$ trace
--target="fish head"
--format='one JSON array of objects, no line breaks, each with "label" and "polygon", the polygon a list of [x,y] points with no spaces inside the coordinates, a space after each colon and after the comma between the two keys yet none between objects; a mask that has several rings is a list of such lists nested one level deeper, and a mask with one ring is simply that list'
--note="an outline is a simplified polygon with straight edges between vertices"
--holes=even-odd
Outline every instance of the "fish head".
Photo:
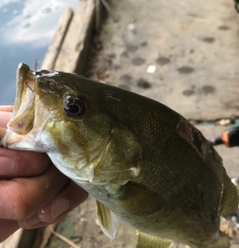
[{"label": "fish head", "polygon": [[109,114],[105,101],[106,96],[105,85],[100,83],[89,80],[79,75],[54,71],[43,70],[33,71],[27,65],[23,63],[19,65],[17,72],[17,90],[13,113],[5,135],[1,141],[2,145],[11,149],[24,150],[28,150],[47,153],[53,162],[59,170],[79,184],[84,183],[85,181],[97,184],[105,184],[113,181],[121,184],[125,183],[133,177],[137,176],[139,172],[138,159],[140,155],[140,148],[136,137],[132,131],[116,122],[118,121]]}]

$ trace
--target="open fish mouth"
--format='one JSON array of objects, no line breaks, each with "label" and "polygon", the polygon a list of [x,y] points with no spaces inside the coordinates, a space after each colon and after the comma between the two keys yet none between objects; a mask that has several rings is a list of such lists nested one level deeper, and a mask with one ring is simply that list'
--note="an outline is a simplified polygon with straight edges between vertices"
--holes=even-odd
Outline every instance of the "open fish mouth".
[{"label": "open fish mouth", "polygon": [[[39,129],[39,125],[43,121],[46,116],[42,108],[44,104],[34,104],[39,100],[39,96],[36,92],[37,88],[35,72],[31,70],[29,66],[23,63],[18,65],[17,74],[17,81],[16,79],[17,86],[16,95],[12,117],[7,126],[7,132],[1,141],[2,145],[13,148],[17,148],[19,143],[20,142],[21,149],[24,149],[24,145],[19,141],[23,140],[23,137],[29,143],[29,138],[33,141],[28,144],[34,145],[33,144],[35,130]],[[41,114],[38,112],[41,111]]]},{"label": "open fish mouth", "polygon": [[15,102],[14,106],[13,113],[10,123],[8,125],[9,128],[14,130],[16,133],[24,135],[28,133],[32,128],[33,127],[35,98],[36,96],[34,91],[35,89],[35,79],[34,72],[30,70],[29,66],[25,64],[21,63],[18,67],[17,72],[17,89]]}]

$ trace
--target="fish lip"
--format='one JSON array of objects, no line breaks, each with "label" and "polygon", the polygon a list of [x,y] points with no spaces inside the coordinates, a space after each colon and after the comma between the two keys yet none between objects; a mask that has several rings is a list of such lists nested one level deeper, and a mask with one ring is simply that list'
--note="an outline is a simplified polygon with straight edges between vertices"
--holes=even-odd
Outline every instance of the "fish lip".
[{"label": "fish lip", "polygon": [[[16,89],[16,94],[13,112],[10,122],[8,124],[8,128],[15,132],[15,133],[20,134],[26,134],[25,130],[24,133],[21,132],[22,128],[23,127],[31,122],[33,123],[34,119],[34,115],[27,115],[27,112],[30,108],[30,110],[34,111],[35,93],[35,77],[34,73],[27,64],[21,63],[20,63],[17,70]],[[29,129],[28,127],[28,131],[30,131]]]},{"label": "fish lip", "polygon": [[26,89],[29,88],[34,94],[34,87],[35,89],[34,83],[35,85],[35,80],[34,73],[27,64],[23,63],[20,63],[18,66],[16,76],[16,94],[13,112],[13,117],[16,116],[16,115],[20,108],[23,100],[24,94],[25,92],[26,94]]},{"label": "fish lip", "polygon": [[17,113],[21,105],[23,92],[24,92],[24,83],[27,78],[27,76],[30,70],[30,68],[27,64],[23,63],[21,63],[18,65],[16,79],[16,94],[14,106],[13,113],[13,117],[16,116]]}]

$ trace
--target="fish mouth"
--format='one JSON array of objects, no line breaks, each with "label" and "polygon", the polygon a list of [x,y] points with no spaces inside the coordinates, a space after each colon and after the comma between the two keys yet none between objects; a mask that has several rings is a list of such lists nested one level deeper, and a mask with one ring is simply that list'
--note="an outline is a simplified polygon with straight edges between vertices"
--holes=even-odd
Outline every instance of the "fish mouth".
[{"label": "fish mouth", "polygon": [[34,99],[34,95],[35,81],[34,72],[30,70],[30,67],[24,63],[20,63],[18,66],[17,71],[17,88],[15,101],[14,105],[12,118],[13,118],[18,114],[20,114],[21,110],[26,104],[26,103],[29,104],[29,98],[32,102]]},{"label": "fish mouth", "polygon": [[12,115],[11,119],[7,125],[7,131],[3,138],[2,137],[1,143],[3,146],[15,148],[19,142],[29,136],[33,132],[36,125],[36,119],[40,120],[36,116],[36,102],[39,97],[36,93],[37,87],[36,81],[35,72],[31,70],[29,66],[23,63],[18,65],[17,74],[17,79],[16,81],[17,85],[16,96]]},{"label": "fish mouth", "polygon": [[33,72],[28,65],[22,63],[18,65],[17,74],[17,88],[15,102],[12,117],[8,124],[8,128],[12,129],[16,133],[21,135],[25,135],[31,131],[33,127],[35,109],[34,109],[36,93],[34,92],[35,88],[35,77]]}]

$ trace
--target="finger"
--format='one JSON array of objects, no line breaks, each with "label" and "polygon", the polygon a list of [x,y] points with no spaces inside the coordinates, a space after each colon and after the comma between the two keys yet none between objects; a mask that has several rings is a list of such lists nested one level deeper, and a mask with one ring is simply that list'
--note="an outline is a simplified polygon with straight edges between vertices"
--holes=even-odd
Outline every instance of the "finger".
[{"label": "finger", "polygon": [[25,178],[18,178],[10,180],[4,180],[0,181],[0,218],[3,219],[22,220],[27,218],[35,213],[41,209],[47,204],[51,202],[66,185],[70,180],[61,173],[53,166],[49,166],[45,172],[39,176],[35,177]]},{"label": "finger", "polygon": [[29,218],[26,219],[18,222],[19,226],[25,229],[30,229],[43,226],[43,225],[55,223],[62,219],[73,209],[87,199],[88,195],[88,193],[77,185],[72,181],[70,181],[68,185],[61,191],[59,193],[48,205]]},{"label": "finger", "polygon": [[40,153],[29,151],[16,151],[1,147],[0,148],[0,177],[2,178],[25,177],[31,176],[35,176],[39,175],[44,172],[51,163],[51,161],[48,156],[44,153]]},{"label": "finger", "polygon": [[5,134],[7,129],[5,128],[0,127],[0,141],[2,139]]},{"label": "finger", "polygon": [[[34,214],[34,215],[23,221],[18,221],[18,226],[24,229],[33,229],[41,227],[48,226],[49,224],[50,223],[43,222],[40,220],[38,214]],[[54,223],[56,223],[64,219],[68,214],[68,212],[64,214],[55,219]]]},{"label": "finger", "polygon": [[0,127],[5,128],[6,128],[7,124],[9,121],[11,117],[12,113],[10,112],[6,112],[0,111]]},{"label": "finger", "polygon": [[19,225],[18,225],[17,221],[11,220],[6,220],[0,219],[0,231],[1,229],[0,236],[0,243],[4,241],[6,239],[13,233],[17,230],[19,229]]},{"label": "finger", "polygon": [[50,223],[54,223],[56,219],[75,208],[77,206],[87,199],[88,195],[88,193],[77,185],[72,181],[70,181],[70,182],[56,197],[51,203],[44,208],[39,211],[38,212],[39,219],[43,222]]},{"label": "finger", "polygon": [[12,105],[0,105],[0,111],[11,112],[13,111],[13,107],[15,106]]},{"label": "finger", "polygon": [[11,117],[12,113],[10,112],[6,112],[0,111],[0,138],[1,140],[4,135],[5,135],[6,131],[6,128],[7,124],[9,121]]}]

